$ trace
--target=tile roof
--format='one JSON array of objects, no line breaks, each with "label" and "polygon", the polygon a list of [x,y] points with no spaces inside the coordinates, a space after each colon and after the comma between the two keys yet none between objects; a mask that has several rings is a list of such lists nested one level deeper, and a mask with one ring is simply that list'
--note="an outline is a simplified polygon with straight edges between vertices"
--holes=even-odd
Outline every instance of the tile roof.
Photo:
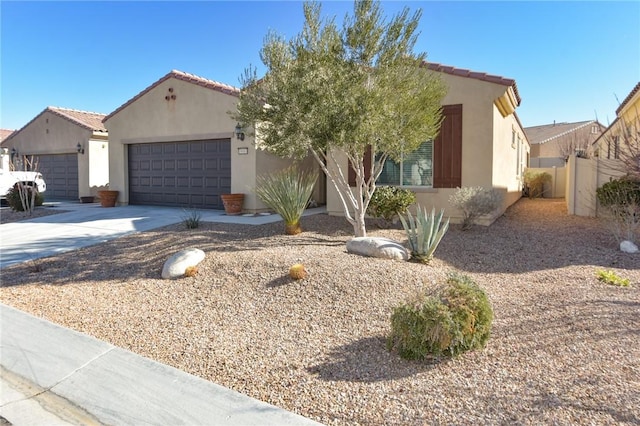
[{"label": "tile roof", "polygon": [[585,121],[570,123],[565,123],[567,122],[535,126],[524,128],[524,130],[531,144],[542,144],[559,137],[568,134],[593,123],[598,123],[594,120],[588,120],[590,121]]},{"label": "tile roof", "polygon": [[49,106],[40,113],[21,128],[10,135],[6,140],[12,139],[24,129],[46,112],[49,112],[88,130],[100,132],[108,132],[102,121],[106,114],[78,110]]},{"label": "tile roof", "polygon": [[640,91],[640,81],[631,91],[616,110],[616,115],[619,115],[622,110],[625,106],[631,99],[634,95]]},{"label": "tile roof", "polygon": [[17,130],[4,129],[0,129],[0,143],[6,139]]},{"label": "tile roof", "polygon": [[506,78],[501,76],[489,74],[482,72],[477,72],[466,69],[458,68],[437,63],[426,62],[427,68],[431,70],[457,76],[475,79],[512,87],[519,106],[521,102],[521,99],[517,87],[515,79]]},{"label": "tile roof", "polygon": [[106,114],[64,108],[56,107],[49,107],[44,111],[48,111],[81,126],[93,131],[106,132],[108,131],[102,122]]},{"label": "tile roof", "polygon": [[106,122],[110,118],[134,102],[152,89],[168,79],[172,78],[191,83],[213,90],[233,96],[239,97],[240,89],[229,85],[184,72],[176,70],[173,70],[146,88],[129,100],[105,117],[102,122]]}]

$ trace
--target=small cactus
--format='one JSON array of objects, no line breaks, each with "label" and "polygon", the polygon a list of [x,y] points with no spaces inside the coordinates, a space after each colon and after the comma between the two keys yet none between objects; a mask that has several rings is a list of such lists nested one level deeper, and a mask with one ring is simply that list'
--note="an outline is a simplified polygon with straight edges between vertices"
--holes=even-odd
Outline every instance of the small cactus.
[{"label": "small cactus", "polygon": [[184,276],[187,277],[193,277],[197,275],[198,270],[196,266],[190,266],[186,268]]},{"label": "small cactus", "polygon": [[290,277],[295,280],[298,280],[306,278],[307,274],[307,272],[303,264],[298,263],[294,265],[290,268],[289,273]]}]

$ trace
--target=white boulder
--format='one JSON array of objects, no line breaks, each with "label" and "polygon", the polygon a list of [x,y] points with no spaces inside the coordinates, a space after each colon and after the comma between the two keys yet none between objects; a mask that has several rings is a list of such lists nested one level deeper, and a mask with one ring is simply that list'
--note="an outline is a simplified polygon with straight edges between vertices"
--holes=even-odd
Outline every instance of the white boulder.
[{"label": "white boulder", "polygon": [[630,241],[626,240],[620,243],[620,250],[626,253],[628,253],[632,254],[637,253],[640,251],[637,245]]},{"label": "white boulder", "polygon": [[183,277],[188,267],[196,266],[198,264],[205,258],[205,254],[202,250],[194,248],[190,248],[178,252],[169,257],[166,261],[163,267],[162,274],[162,279],[173,279]]},{"label": "white boulder", "polygon": [[387,238],[377,237],[357,237],[347,241],[346,246],[348,252],[365,256],[398,260],[408,260],[410,256],[408,250],[398,242]]}]

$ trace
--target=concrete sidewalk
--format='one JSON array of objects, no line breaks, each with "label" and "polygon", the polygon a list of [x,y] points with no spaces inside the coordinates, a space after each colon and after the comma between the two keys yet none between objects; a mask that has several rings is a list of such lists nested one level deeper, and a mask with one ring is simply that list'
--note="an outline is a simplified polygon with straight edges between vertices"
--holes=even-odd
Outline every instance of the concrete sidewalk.
[{"label": "concrete sidewalk", "polygon": [[318,425],[319,423],[241,394],[171,367],[164,365],[78,332],[67,329],[17,310],[0,304],[2,378],[0,382],[0,415],[13,425],[103,425]]},{"label": "concrete sidewalk", "polygon": [[[17,263],[21,263],[100,243],[136,232],[142,232],[181,222],[189,215],[189,211],[179,208],[147,206],[122,206],[111,208],[104,208],[97,204],[83,204],[76,202],[46,202],[44,207],[68,212],[0,225],[0,269]],[[259,225],[281,221],[281,217],[276,214],[266,215],[230,216],[219,210],[197,210],[201,217],[201,221],[253,225]],[[324,212],[325,208],[307,209],[305,216]]]}]

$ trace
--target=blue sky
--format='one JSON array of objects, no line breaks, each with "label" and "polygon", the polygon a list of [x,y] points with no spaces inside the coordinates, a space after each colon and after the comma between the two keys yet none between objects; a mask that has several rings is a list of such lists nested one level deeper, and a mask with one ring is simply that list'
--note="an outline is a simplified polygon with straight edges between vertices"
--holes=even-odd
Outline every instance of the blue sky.
[{"label": "blue sky", "polygon": [[[287,37],[295,36],[303,28],[302,3],[293,1],[103,2],[28,2],[3,0],[0,4],[0,128],[19,129],[49,105],[108,114],[170,71],[176,69],[237,86],[244,69],[251,64],[261,67],[258,51],[269,28]],[[640,2],[522,2],[395,1],[382,3],[386,16],[392,16],[404,7],[423,10],[417,51],[426,51],[430,61],[516,79],[522,102],[517,112],[524,126],[587,120],[597,118],[605,125],[613,120],[618,104],[640,80]],[[337,23],[354,7],[351,1],[323,1],[324,16],[337,16]]]}]

